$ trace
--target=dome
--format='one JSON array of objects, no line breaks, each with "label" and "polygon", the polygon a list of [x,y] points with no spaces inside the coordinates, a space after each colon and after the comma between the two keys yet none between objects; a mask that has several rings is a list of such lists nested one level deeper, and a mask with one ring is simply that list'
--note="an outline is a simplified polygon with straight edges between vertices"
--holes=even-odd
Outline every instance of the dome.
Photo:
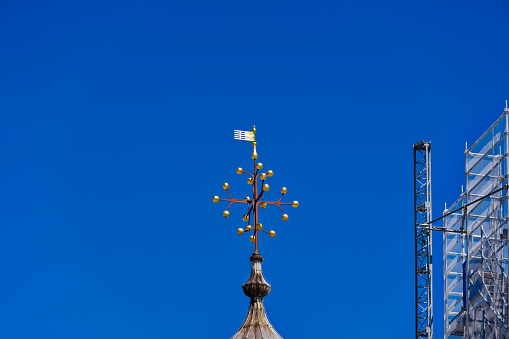
[{"label": "dome", "polygon": [[283,339],[276,331],[269,321],[266,314],[263,303],[263,298],[269,294],[271,287],[265,280],[262,273],[261,264],[263,260],[262,256],[256,253],[251,256],[252,268],[250,279],[241,287],[246,295],[251,298],[250,305],[245,321],[235,335],[230,339]]}]

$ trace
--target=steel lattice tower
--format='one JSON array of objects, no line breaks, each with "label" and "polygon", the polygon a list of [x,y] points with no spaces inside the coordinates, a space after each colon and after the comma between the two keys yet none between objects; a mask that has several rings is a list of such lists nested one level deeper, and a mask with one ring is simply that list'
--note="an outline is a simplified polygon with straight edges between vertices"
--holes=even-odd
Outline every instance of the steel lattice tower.
[{"label": "steel lattice tower", "polygon": [[432,295],[432,240],[430,227],[430,223],[432,214],[431,203],[431,167],[430,154],[431,142],[420,141],[413,145],[414,153],[414,202],[415,224],[415,273],[416,339],[433,338],[433,318]]}]

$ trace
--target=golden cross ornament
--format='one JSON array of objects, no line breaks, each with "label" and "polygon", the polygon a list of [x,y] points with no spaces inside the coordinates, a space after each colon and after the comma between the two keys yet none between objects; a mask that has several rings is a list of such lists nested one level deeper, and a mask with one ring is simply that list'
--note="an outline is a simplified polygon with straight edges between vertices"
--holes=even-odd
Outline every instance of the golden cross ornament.
[{"label": "golden cross ornament", "polygon": [[[266,231],[263,226],[259,221],[259,208],[264,209],[269,205],[276,205],[281,210],[283,221],[287,221],[289,217],[285,214],[281,205],[290,205],[295,208],[299,206],[298,200],[290,203],[286,203],[280,202],[287,192],[286,186],[281,188],[281,197],[276,201],[266,201],[264,198],[264,193],[270,190],[270,186],[265,183],[268,177],[273,177],[273,171],[261,172],[263,168],[263,164],[257,161],[258,155],[256,151],[256,146],[255,135],[256,129],[253,125],[253,132],[236,130],[234,132],[234,138],[238,140],[253,141],[253,152],[251,156],[254,162],[253,174],[245,171],[240,167],[235,171],[239,174],[248,174],[247,184],[252,185],[252,196],[247,196],[243,199],[236,199],[232,198],[229,192],[229,184],[224,182],[223,187],[227,193],[230,199],[222,199],[217,196],[213,196],[213,202],[226,201],[230,203],[227,209],[222,213],[226,219],[230,214],[229,209],[233,203],[237,203],[246,204],[247,208],[247,213],[243,215],[243,221],[248,223],[246,227],[237,229],[237,233],[241,235],[247,232],[253,231],[253,235],[250,236],[250,241],[255,244],[255,249],[254,253],[258,253],[258,236],[259,232],[267,233],[271,238],[277,234],[274,230]],[[261,180],[261,185],[259,186],[259,180]],[[257,190],[260,186],[260,191]]]}]

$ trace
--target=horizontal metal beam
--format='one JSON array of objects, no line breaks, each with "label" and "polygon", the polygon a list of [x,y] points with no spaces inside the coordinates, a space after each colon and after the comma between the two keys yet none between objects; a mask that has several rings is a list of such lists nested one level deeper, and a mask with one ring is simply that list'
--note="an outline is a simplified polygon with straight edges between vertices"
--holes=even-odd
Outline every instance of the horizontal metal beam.
[{"label": "horizontal metal beam", "polygon": [[[463,209],[488,197],[505,189],[508,189],[509,185],[507,184],[501,188],[491,192],[469,203],[465,204],[465,205],[454,210],[449,212],[446,214],[429,222],[429,225],[433,224],[433,223],[442,219]],[[443,231],[443,227],[436,227],[433,230]],[[448,231],[448,232],[452,232],[452,231]],[[456,231],[454,231],[454,232],[458,232]]]}]

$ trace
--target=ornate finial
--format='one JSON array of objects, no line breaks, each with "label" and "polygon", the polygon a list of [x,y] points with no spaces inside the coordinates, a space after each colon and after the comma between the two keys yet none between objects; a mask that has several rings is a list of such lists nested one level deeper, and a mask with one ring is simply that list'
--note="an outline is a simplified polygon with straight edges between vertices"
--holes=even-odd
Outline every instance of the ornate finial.
[{"label": "ornate finial", "polygon": [[247,184],[252,185],[252,196],[247,196],[243,199],[236,199],[232,198],[229,192],[229,186],[226,182],[223,186],[227,193],[230,199],[220,199],[218,195],[213,197],[213,202],[226,201],[230,203],[227,210],[223,212],[224,217],[229,217],[229,209],[233,203],[241,203],[246,204],[247,209],[247,213],[243,214],[242,219],[248,224],[243,228],[238,228],[237,233],[242,236],[244,233],[253,231],[248,239],[255,244],[255,249],[253,254],[250,259],[252,263],[251,275],[248,281],[241,286],[246,296],[251,297],[250,307],[245,320],[241,327],[231,339],[282,339],[268,320],[266,314],[263,304],[263,298],[269,294],[271,287],[265,280],[262,273],[261,264],[263,260],[258,251],[258,236],[259,232],[265,232],[271,237],[275,237],[276,231],[266,231],[259,219],[259,208],[264,209],[269,205],[275,205],[279,207],[282,213],[282,218],[284,221],[288,220],[288,215],[284,213],[281,205],[291,205],[298,208],[298,202],[294,201],[290,203],[281,203],[283,196],[288,192],[284,186],[281,190],[282,196],[276,201],[265,201],[264,196],[265,192],[269,191],[270,187],[265,181],[275,173],[271,170],[262,173],[263,168],[263,164],[256,161],[257,157],[255,135],[256,129],[254,125],[252,132],[236,130],[234,132],[234,138],[240,140],[253,141],[253,152],[251,156],[253,160],[253,173],[246,172],[240,166],[235,170],[239,174],[248,174]]},{"label": "ornate finial", "polygon": [[262,256],[258,254],[253,254],[250,259],[252,263],[252,268],[251,275],[249,279],[246,283],[241,286],[246,296],[250,297],[252,299],[258,299],[260,300],[269,294],[271,287],[265,280],[262,273],[261,267],[261,263],[263,260]]},{"label": "ornate finial", "polygon": [[283,339],[271,324],[268,319],[263,304],[263,298],[269,294],[271,287],[263,277],[261,266],[263,259],[260,254],[253,254],[250,259],[252,263],[251,275],[248,281],[241,286],[246,296],[250,297],[250,306],[245,320],[238,331],[231,339],[242,339],[246,338],[259,339]]},{"label": "ornate finial", "polygon": [[[229,184],[224,182],[223,187],[227,193],[230,199],[221,199],[217,196],[212,197],[214,202],[225,201],[231,202],[226,211],[222,212],[224,217],[229,217],[229,209],[233,203],[241,203],[246,204],[248,210],[243,216],[243,220],[248,224],[242,233],[238,228],[237,232],[240,236],[245,232],[250,232],[252,229],[254,234],[249,237],[250,241],[255,243],[255,249],[254,253],[258,255],[258,236],[259,232],[265,232],[271,237],[275,237],[276,231],[267,231],[262,228],[262,224],[259,221],[259,211],[258,206],[264,209],[269,205],[275,205],[281,210],[283,222],[290,218],[285,214],[281,205],[291,205],[298,208],[299,204],[297,200],[290,203],[284,203],[280,201],[287,192],[286,186],[281,189],[282,196],[276,201],[265,201],[263,196],[265,192],[269,191],[270,186],[264,182],[268,177],[272,177],[274,173],[271,169],[265,173],[260,172],[263,168],[263,164],[255,162],[259,155],[256,152],[256,146],[255,135],[256,129],[254,125],[252,132],[238,130],[234,130],[234,139],[241,140],[252,141],[254,149],[252,155],[254,162],[254,166],[253,173],[246,172],[240,167],[235,170],[239,174],[246,173],[249,177],[247,181],[249,185],[253,185],[253,190],[252,197],[247,197],[243,199],[236,199],[232,198],[229,192]],[[252,224],[255,226],[253,230]],[[261,179],[261,184],[258,183]]]}]

